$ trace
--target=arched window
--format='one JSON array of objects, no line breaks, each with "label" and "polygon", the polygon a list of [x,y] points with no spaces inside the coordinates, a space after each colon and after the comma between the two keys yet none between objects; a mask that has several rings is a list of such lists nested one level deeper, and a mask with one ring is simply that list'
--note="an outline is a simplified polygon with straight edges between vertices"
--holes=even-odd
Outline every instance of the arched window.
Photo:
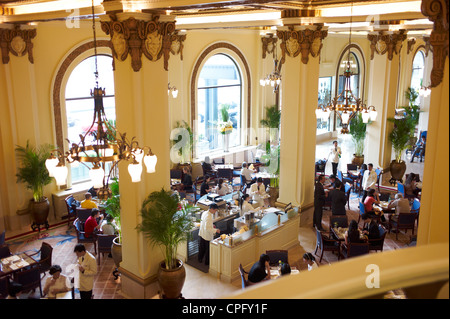
[{"label": "arched window", "polygon": [[229,120],[233,128],[229,140],[229,147],[241,146],[241,130],[243,121],[242,106],[242,78],[240,70],[235,60],[226,54],[218,53],[208,58],[200,70],[197,82],[197,106],[196,110],[197,148],[196,152],[197,156],[214,150],[223,148],[223,142],[219,128],[219,124],[223,121],[222,117],[221,108],[228,108]]},{"label": "arched window", "polygon": [[[410,87],[418,92],[420,88],[424,86],[423,79],[424,76],[425,58],[424,52],[422,50],[418,50],[415,55],[413,60],[413,64],[412,71]],[[420,101],[415,101],[416,105]]]},{"label": "arched window", "polygon": [[[95,57],[91,56],[81,61],[71,72],[66,85],[65,92],[65,109],[67,128],[65,136],[71,143],[79,143],[80,139],[79,135],[84,133],[88,130],[92,123],[94,115],[94,100],[90,93],[95,86]],[[107,119],[115,126],[115,110],[114,87],[114,78],[112,66],[112,57],[107,55],[97,55],[97,61],[99,77],[98,80],[99,86],[105,89],[106,95],[103,99],[103,103]],[[75,166],[71,166],[71,183],[83,182],[89,180],[89,168],[82,164]]]}]

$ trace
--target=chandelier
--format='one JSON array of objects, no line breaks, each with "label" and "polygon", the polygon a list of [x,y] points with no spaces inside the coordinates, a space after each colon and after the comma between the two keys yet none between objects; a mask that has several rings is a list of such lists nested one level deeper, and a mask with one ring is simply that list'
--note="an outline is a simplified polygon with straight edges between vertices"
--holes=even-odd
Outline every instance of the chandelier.
[{"label": "chandelier", "polygon": [[[316,117],[326,121],[331,113],[332,112],[336,112],[340,118],[342,126],[341,133],[344,134],[349,133],[348,126],[353,117],[354,117],[359,113],[361,113],[364,124],[370,121],[375,121],[377,116],[377,112],[374,106],[367,107],[360,98],[357,98],[353,93],[351,89],[351,78],[353,74],[352,69],[357,66],[350,60],[351,48],[351,40],[352,12],[351,14],[348,51],[347,61],[342,62],[341,67],[344,67],[344,77],[345,81],[343,90],[328,103],[325,105],[319,104],[316,110]],[[353,9],[353,2],[352,7]]]},{"label": "chandelier", "polygon": [[[94,99],[94,119],[88,130],[79,135],[81,140],[77,143],[72,143],[67,139],[71,148],[64,153],[60,149],[53,150],[50,156],[45,163],[51,177],[54,177],[58,186],[65,185],[68,171],[65,165],[65,161],[71,164],[75,167],[81,163],[90,169],[89,176],[94,184],[93,187],[97,189],[97,195],[99,199],[108,199],[111,195],[111,191],[108,186],[111,177],[113,173],[117,168],[119,162],[123,160],[129,161],[128,170],[133,182],[140,182],[142,170],[142,162],[144,162],[148,173],[154,173],[157,159],[148,146],[140,147],[134,137],[130,140],[126,137],[126,133],[119,133],[106,117],[103,104],[103,96],[105,96],[105,89],[98,86],[97,51],[95,24],[94,5],[92,1],[92,14],[94,39],[95,75],[96,86],[91,91],[91,95]],[[88,167],[87,163],[91,163],[92,167]],[[109,167],[109,173],[106,171]]]},{"label": "chandelier", "polygon": [[272,72],[265,77],[261,79],[260,80],[260,84],[261,86],[265,86],[270,84],[273,88],[274,89],[274,93],[277,93],[279,89],[279,86],[281,82],[281,71],[282,63],[277,58],[277,50],[275,45],[273,46],[275,46],[273,50],[274,60],[274,68]]}]

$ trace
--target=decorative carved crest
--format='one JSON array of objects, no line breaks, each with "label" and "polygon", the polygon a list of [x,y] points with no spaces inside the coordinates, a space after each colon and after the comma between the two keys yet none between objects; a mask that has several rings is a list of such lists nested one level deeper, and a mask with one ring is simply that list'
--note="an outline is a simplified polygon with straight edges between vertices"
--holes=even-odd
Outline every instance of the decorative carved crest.
[{"label": "decorative carved crest", "polygon": [[433,67],[430,78],[431,82],[430,87],[437,87],[442,81],[444,73],[445,61],[449,53],[449,0],[422,0],[421,9],[423,15],[428,17],[430,21],[434,21],[434,26],[429,38],[429,42],[432,46],[433,58]]},{"label": "decorative carved crest", "polygon": [[407,45],[407,54],[411,53],[413,50],[416,43],[416,38],[408,38]]},{"label": "decorative carved crest", "polygon": [[430,42],[430,37],[428,36],[423,36],[423,40],[425,44],[425,56],[428,57],[429,52],[433,52]]},{"label": "decorative carved crest", "polygon": [[321,26],[318,26],[316,30],[307,29],[303,30],[294,30],[293,26],[289,26],[289,31],[277,31],[278,38],[282,41],[280,46],[282,51],[282,56],[281,63],[285,63],[285,55],[293,57],[297,57],[301,52],[301,61],[305,64],[307,64],[309,60],[309,54],[314,57],[317,57],[320,53],[322,46],[323,46],[322,41],[327,35],[327,31],[323,31]]},{"label": "decorative carved crest", "polygon": [[368,34],[368,38],[371,43],[370,45],[371,51],[371,61],[374,57],[375,52],[380,55],[384,55],[387,51],[389,61],[390,59],[390,62],[393,58],[394,53],[398,55],[402,47],[402,43],[406,38],[405,30],[399,30],[401,31],[390,33],[386,33],[382,31],[376,34]]},{"label": "decorative carved crest", "polygon": [[[164,59],[164,69],[168,71],[168,61],[170,56],[170,52],[175,53],[174,47],[178,47],[178,53],[182,54],[183,42],[186,36],[180,36],[175,33],[175,22],[159,22],[159,16],[154,17],[151,21],[136,20],[132,17],[122,21],[118,21],[115,15],[110,15],[111,21],[101,23],[102,30],[108,35],[110,35],[113,49],[114,56],[121,61],[125,60],[129,54],[131,58],[132,69],[136,72],[142,68],[142,54],[150,60],[155,61],[159,60],[163,55]],[[172,43],[177,41],[177,44]]]},{"label": "decorative carved crest", "polygon": [[7,64],[10,60],[9,53],[19,57],[25,55],[27,52],[30,63],[34,63],[33,52],[32,54],[33,45],[31,41],[36,35],[36,29],[21,30],[19,25],[15,25],[14,29],[0,29],[0,45],[2,56],[2,60],[3,64]]},{"label": "decorative carved crest", "polygon": [[273,53],[275,48],[276,48],[276,44],[278,40],[278,38],[273,36],[275,35],[273,34],[267,34],[267,35],[261,38],[262,44],[262,58],[265,59],[267,54],[269,54]]}]

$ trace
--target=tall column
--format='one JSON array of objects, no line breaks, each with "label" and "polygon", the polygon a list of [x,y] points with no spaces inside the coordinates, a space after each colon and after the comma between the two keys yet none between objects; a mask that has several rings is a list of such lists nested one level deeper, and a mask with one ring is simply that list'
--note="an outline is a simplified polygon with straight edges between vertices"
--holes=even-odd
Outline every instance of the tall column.
[{"label": "tall column", "polygon": [[368,105],[374,105],[378,113],[377,120],[367,127],[368,139],[368,146],[365,152],[365,163],[373,163],[375,167],[388,168],[391,161],[392,147],[388,137],[393,124],[386,119],[393,118],[395,114],[395,109],[397,102],[397,95],[403,93],[398,91],[399,71],[399,55],[403,41],[407,38],[404,30],[393,32],[380,32],[368,34],[368,38],[371,43],[371,56],[369,78]]},{"label": "tall column", "polygon": [[159,247],[151,247],[144,235],[135,229],[140,222],[140,209],[145,197],[152,192],[170,188],[170,171],[169,140],[170,134],[168,100],[168,61],[170,45],[170,36],[175,28],[175,23],[166,19],[167,17],[154,17],[149,14],[135,14],[122,13],[111,16],[111,20],[102,22],[102,30],[111,36],[115,61],[115,90],[117,129],[122,133],[126,132],[129,139],[135,136],[141,147],[149,146],[158,159],[155,174],[146,174],[144,166],[141,183],[132,183],[127,170],[128,163],[119,163],[121,206],[121,217],[123,241],[122,246],[123,259],[120,267],[123,293],[130,298],[150,298],[157,293],[156,275],[163,257]]},{"label": "tall column", "polygon": [[319,56],[322,45],[322,41],[328,33],[319,26],[297,27],[291,26],[287,29],[282,29],[277,32],[278,37],[281,41],[283,70],[282,75],[281,135],[280,164],[280,193],[278,201],[286,204],[290,202],[294,205],[303,206],[312,204],[314,199],[314,170],[316,139],[316,122],[315,111],[317,103],[319,71]]}]

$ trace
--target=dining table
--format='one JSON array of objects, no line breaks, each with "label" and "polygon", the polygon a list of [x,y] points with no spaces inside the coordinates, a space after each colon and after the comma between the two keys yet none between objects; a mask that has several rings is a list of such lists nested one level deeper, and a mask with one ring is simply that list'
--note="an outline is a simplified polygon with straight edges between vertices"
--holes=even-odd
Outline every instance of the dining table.
[{"label": "dining table", "polygon": [[[347,232],[348,228],[344,227],[333,227],[332,226],[331,231],[335,238],[337,240],[342,244],[345,240],[345,233]],[[367,238],[359,228],[360,235],[360,239],[362,240],[366,240]]]},{"label": "dining table", "polygon": [[15,254],[4,258],[0,260],[0,277],[10,275],[26,267],[34,265],[39,262],[24,252],[21,253]]},{"label": "dining table", "polygon": [[[279,267],[270,267],[270,279],[276,279],[280,277],[281,275],[281,273]],[[294,275],[299,273],[299,270],[295,267],[291,267],[291,271],[290,275]]]}]

